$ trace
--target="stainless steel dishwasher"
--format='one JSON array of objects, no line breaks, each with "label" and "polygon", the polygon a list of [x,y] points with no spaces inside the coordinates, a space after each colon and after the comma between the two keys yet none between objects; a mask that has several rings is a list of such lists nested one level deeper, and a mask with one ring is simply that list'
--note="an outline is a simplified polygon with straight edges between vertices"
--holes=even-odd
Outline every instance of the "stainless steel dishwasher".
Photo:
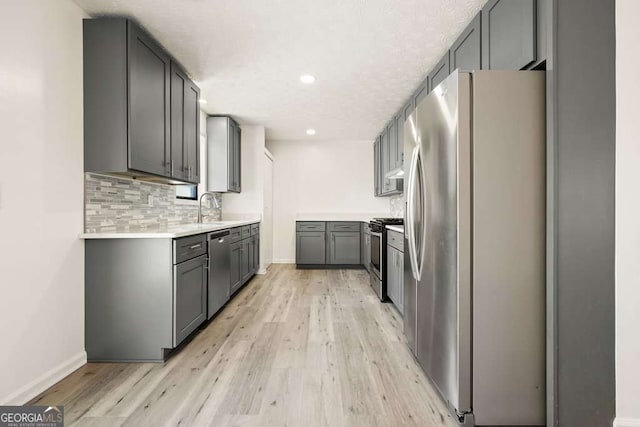
[{"label": "stainless steel dishwasher", "polygon": [[223,230],[225,231],[213,232],[208,235],[208,252],[209,256],[208,273],[208,295],[207,318],[208,320],[221,309],[229,299],[230,269],[229,230]]}]

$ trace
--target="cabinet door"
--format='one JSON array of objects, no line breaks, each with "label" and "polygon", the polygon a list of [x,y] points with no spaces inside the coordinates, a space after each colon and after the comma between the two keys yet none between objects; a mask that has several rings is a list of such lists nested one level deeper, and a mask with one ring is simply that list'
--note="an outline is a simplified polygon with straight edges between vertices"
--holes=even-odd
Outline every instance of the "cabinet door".
[{"label": "cabinet door", "polygon": [[207,257],[204,255],[197,258],[178,264],[174,268],[174,345],[176,346],[181,342],[203,322],[206,318],[207,290]]},{"label": "cabinet door", "polygon": [[395,116],[388,125],[387,130],[389,141],[389,156],[387,170],[391,170],[395,169],[398,165],[398,129]]},{"label": "cabinet door", "polygon": [[535,0],[491,0],[482,8],[482,55],[483,69],[490,70],[520,70],[536,60],[536,20],[537,12]]},{"label": "cabinet door", "polygon": [[236,148],[235,135],[236,125],[231,119],[227,119],[228,123],[227,137],[228,151],[227,161],[228,167],[227,171],[228,177],[228,191],[235,191],[236,185],[236,170],[236,161],[237,157],[236,152]]},{"label": "cabinet door", "polygon": [[241,191],[241,162],[242,148],[240,139],[242,134],[239,126],[231,121],[232,125],[229,131],[230,144],[229,159],[229,189],[238,193]]},{"label": "cabinet door", "polygon": [[396,254],[397,250],[391,246],[387,246],[386,272],[387,280],[387,295],[392,302],[397,305],[397,286],[398,288],[397,279],[397,271],[396,262],[397,258]]},{"label": "cabinet door", "polygon": [[184,122],[184,159],[185,177],[189,182],[196,183],[200,183],[200,172],[199,168],[200,162],[200,151],[199,134],[200,119],[199,108],[200,90],[192,81],[187,79],[185,83]]},{"label": "cabinet door", "polygon": [[330,232],[329,251],[329,264],[356,265],[360,263],[360,232]]},{"label": "cabinet door", "polygon": [[253,259],[254,263],[253,268],[253,274],[255,274],[259,271],[260,265],[260,235],[256,235],[252,237],[255,239],[254,250],[254,254]]},{"label": "cabinet door", "polygon": [[230,296],[234,292],[240,287],[242,283],[241,268],[241,262],[242,242],[238,241],[230,245],[230,250],[231,254],[230,261]]},{"label": "cabinet door", "polygon": [[297,232],[296,237],[296,264],[301,265],[322,265],[326,263],[325,258],[325,250],[326,246],[325,239],[325,232]]},{"label": "cabinet door", "polygon": [[391,184],[390,180],[385,178],[386,173],[389,171],[390,144],[389,139],[389,135],[385,128],[381,136],[381,165],[380,169],[381,189],[382,187],[381,194],[386,195],[391,189]]},{"label": "cabinet door", "polygon": [[397,307],[401,314],[403,314],[404,310],[404,254],[398,250],[396,252],[396,277],[397,289],[396,291],[397,299],[394,301]]},{"label": "cabinet door", "polygon": [[170,114],[171,118],[170,122],[171,126],[170,143],[169,176],[181,180],[186,178],[184,174],[185,164],[184,152],[185,140],[185,93],[187,78],[185,73],[173,62],[171,62],[171,103]]},{"label": "cabinet door", "polygon": [[381,196],[380,165],[381,161],[380,150],[380,139],[381,138],[377,137],[374,143],[374,196]]},{"label": "cabinet door", "polygon": [[434,88],[447,77],[449,76],[450,72],[449,51],[444,56],[435,66],[429,76],[430,87],[430,91],[433,91]]},{"label": "cabinet door", "polygon": [[241,261],[241,275],[243,283],[247,281],[251,275],[251,268],[250,268],[252,260],[251,243],[251,237],[246,239],[242,240]]},{"label": "cabinet door", "polygon": [[128,42],[129,73],[128,78],[129,121],[128,168],[135,170],[165,176],[169,174],[170,142],[170,62],[168,55],[138,28],[128,22],[129,35]]},{"label": "cabinet door", "polygon": [[452,46],[450,50],[450,65],[451,71],[458,69],[462,71],[482,70],[481,45],[481,13],[478,13]]},{"label": "cabinet door", "polygon": [[413,103],[415,107],[416,106],[427,96],[430,91],[429,79],[428,75],[422,82],[419,86],[414,93],[413,99]]},{"label": "cabinet door", "polygon": [[396,151],[396,168],[403,166],[404,162],[404,121],[405,123],[404,114],[404,109],[395,117],[396,125],[397,138]]},{"label": "cabinet door", "polygon": [[371,266],[370,267],[371,261],[371,237],[369,233],[365,234],[364,262],[366,270],[370,272]]}]

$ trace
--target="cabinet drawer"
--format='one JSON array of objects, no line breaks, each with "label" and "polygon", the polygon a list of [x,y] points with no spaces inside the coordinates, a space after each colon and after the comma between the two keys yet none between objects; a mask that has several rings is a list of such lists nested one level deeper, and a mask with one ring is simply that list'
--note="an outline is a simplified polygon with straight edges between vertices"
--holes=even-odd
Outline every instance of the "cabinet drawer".
[{"label": "cabinet drawer", "polygon": [[229,237],[230,243],[232,243],[239,242],[242,238],[242,227],[231,228]]},{"label": "cabinet drawer", "polygon": [[361,227],[360,222],[327,222],[327,231],[348,231],[359,232]]},{"label": "cabinet drawer", "polygon": [[242,226],[241,229],[241,237],[243,240],[250,237],[251,235],[251,226],[249,225],[245,226]]},{"label": "cabinet drawer", "polygon": [[387,230],[387,244],[397,249],[402,252],[404,252],[404,236],[400,233],[395,231]]},{"label": "cabinet drawer", "polygon": [[325,231],[325,222],[297,222],[296,226],[296,230],[299,231]]},{"label": "cabinet drawer", "polygon": [[207,253],[206,234],[200,234],[198,235],[175,239],[174,240],[173,262],[176,264],[196,257]]},{"label": "cabinet drawer", "polygon": [[260,226],[260,224],[252,224],[250,227],[251,232],[251,236],[253,236],[259,234]]}]

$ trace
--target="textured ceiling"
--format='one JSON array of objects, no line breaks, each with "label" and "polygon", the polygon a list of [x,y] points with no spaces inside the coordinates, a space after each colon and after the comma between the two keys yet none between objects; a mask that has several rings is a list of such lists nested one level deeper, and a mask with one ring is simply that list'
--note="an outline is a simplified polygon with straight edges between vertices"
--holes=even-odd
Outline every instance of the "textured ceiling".
[{"label": "textured ceiling", "polygon": [[[268,139],[306,139],[305,129],[316,128],[316,139],[373,139],[385,123],[401,106],[486,0],[75,0],[77,4],[92,16],[109,15],[124,15],[135,18],[180,61],[201,88],[207,103],[203,108],[208,114],[231,114],[242,123],[265,125]],[[312,74],[318,78],[314,85],[304,85],[298,80],[301,74]]]}]

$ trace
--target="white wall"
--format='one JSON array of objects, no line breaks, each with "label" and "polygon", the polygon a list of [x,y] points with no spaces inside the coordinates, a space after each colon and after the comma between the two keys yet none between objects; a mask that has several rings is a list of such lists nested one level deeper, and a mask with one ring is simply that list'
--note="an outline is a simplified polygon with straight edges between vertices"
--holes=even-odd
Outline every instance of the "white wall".
[{"label": "white wall", "polygon": [[295,262],[295,222],[297,213],[389,213],[389,198],[374,198],[373,146],[371,142],[363,141],[268,141],[267,146],[274,157],[274,262]]},{"label": "white wall", "polygon": [[636,0],[616,0],[616,80],[617,114],[616,161],[616,405],[617,422],[619,426],[640,426],[640,247],[640,108],[637,103],[640,98],[640,82],[637,75],[640,64],[638,53],[638,42],[640,38],[640,2]]},{"label": "white wall", "polygon": [[0,7],[0,202],[0,324],[2,328],[0,359],[0,404],[22,404],[85,362],[84,341],[84,244],[77,238],[83,227],[82,26],[83,12],[69,0],[50,1],[32,0],[5,0]]}]

